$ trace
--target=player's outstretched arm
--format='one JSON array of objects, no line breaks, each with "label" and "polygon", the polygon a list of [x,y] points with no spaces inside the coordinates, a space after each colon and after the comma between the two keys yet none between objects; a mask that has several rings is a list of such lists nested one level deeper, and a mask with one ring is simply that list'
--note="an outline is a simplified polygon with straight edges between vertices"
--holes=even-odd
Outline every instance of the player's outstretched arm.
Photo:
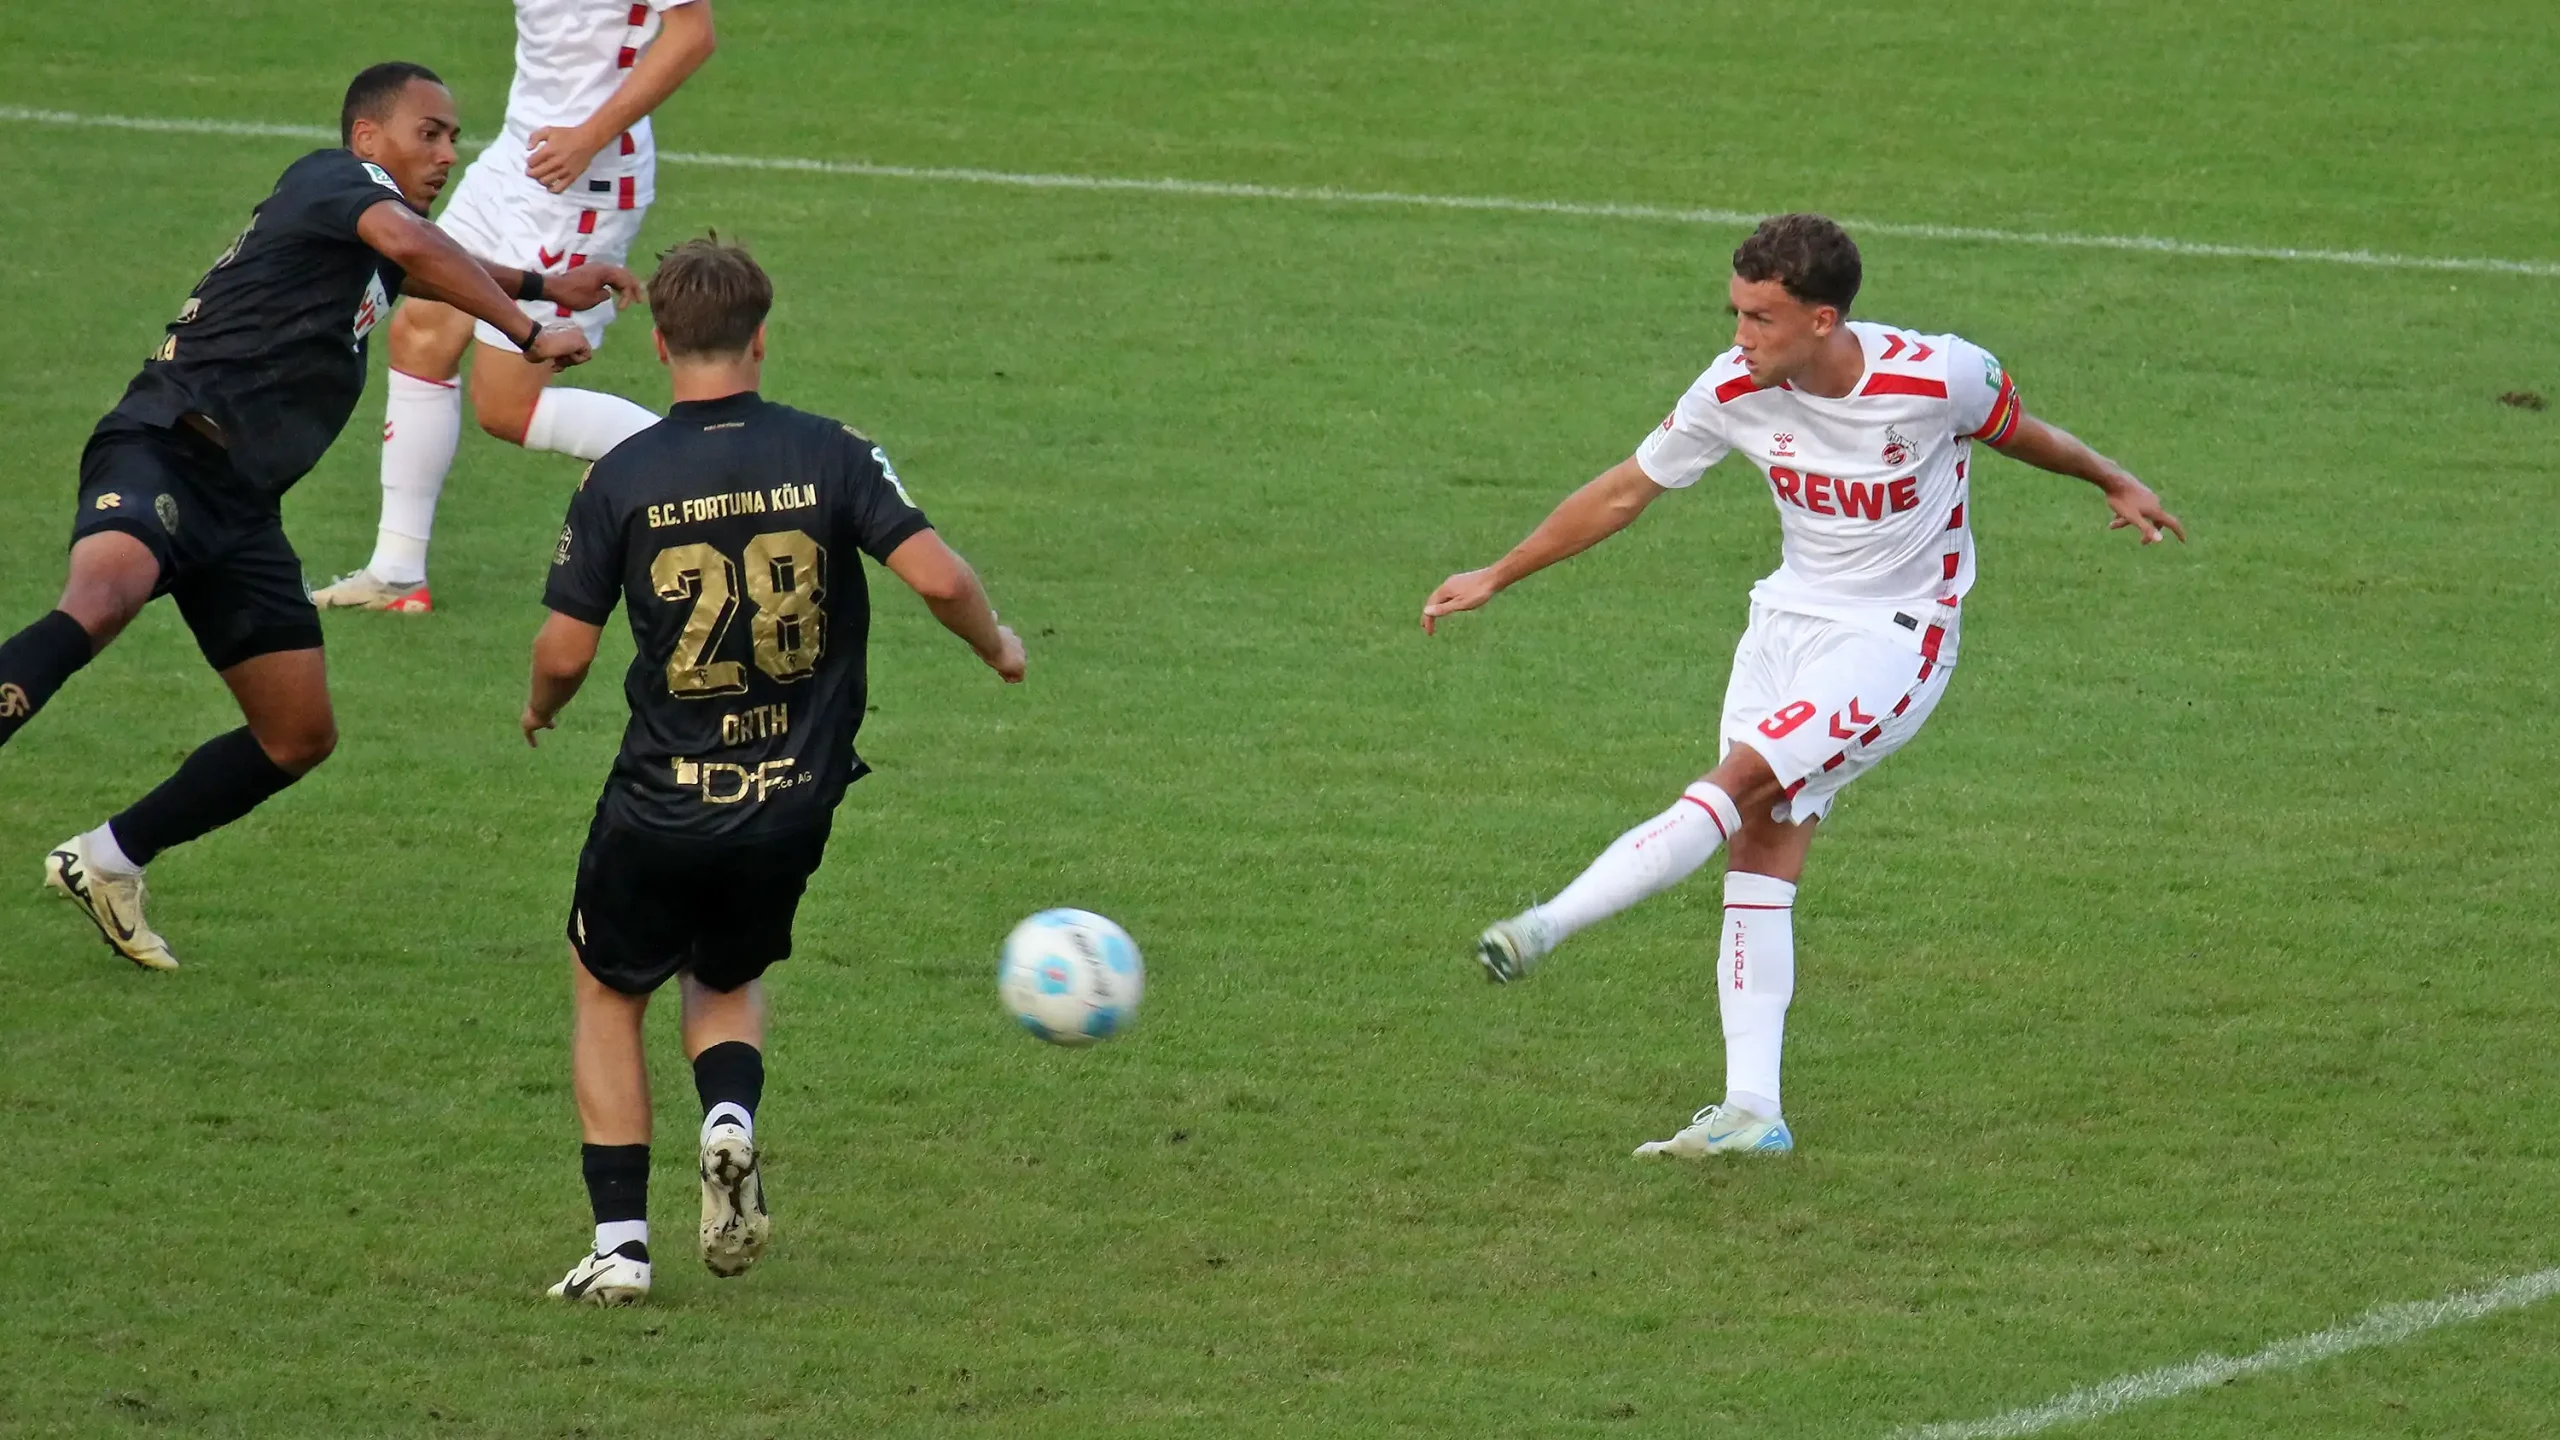
[{"label": "player's outstretched arm", "polygon": [[522,296],[530,285],[540,284],[538,298],[577,312],[592,308],[609,297],[622,307],[645,302],[642,284],[626,267],[610,264],[582,265],[561,274],[550,274],[485,263],[483,267],[503,290]]},{"label": "player's outstretched arm", "polygon": [[406,205],[388,199],[367,209],[356,224],[361,241],[404,270],[403,292],[450,304],[492,325],[531,360],[552,362],[557,368],[583,363],[591,354],[583,335],[575,326],[545,327],[525,315],[484,265]]},{"label": "player's outstretched arm", "polygon": [[886,566],[921,597],[939,621],[971,646],[983,661],[1008,684],[1023,682],[1027,662],[1021,640],[1011,629],[1000,624],[972,567],[928,528],[901,542],[886,558]]},{"label": "player's outstretched arm", "polygon": [[586,172],[597,154],[658,107],[710,57],[716,47],[711,0],[696,0],[662,12],[662,28],[655,42],[601,107],[579,126],[541,127],[530,134],[527,174],[555,193],[563,193]]},{"label": "player's outstretched arm", "polygon": [[2162,508],[2159,497],[2139,479],[2068,432],[2023,413],[2008,439],[1995,446],[2001,453],[2046,471],[2081,478],[2102,490],[2113,513],[2109,529],[2137,528],[2145,545],[2158,543],[2164,530],[2185,543],[2186,537],[2180,520]]},{"label": "player's outstretched arm", "polygon": [[1528,575],[1581,552],[1632,523],[1663,491],[1631,457],[1594,478],[1562,501],[1534,531],[1492,566],[1451,576],[1428,598],[1420,621],[1425,634],[1436,634],[1436,620],[1442,616],[1481,607],[1500,591]]},{"label": "player's outstretched arm", "polygon": [[553,611],[534,641],[529,696],[519,723],[529,747],[538,745],[537,732],[554,727],[558,714],[580,690],[597,654],[602,628]]}]

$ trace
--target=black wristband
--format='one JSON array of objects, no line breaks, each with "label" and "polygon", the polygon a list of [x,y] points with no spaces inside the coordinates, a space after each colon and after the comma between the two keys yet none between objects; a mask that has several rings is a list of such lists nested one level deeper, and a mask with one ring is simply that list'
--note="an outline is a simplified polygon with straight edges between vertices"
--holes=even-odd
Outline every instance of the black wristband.
[{"label": "black wristband", "polygon": [[514,344],[522,354],[529,356],[543,334],[543,325],[538,321],[533,321],[527,336],[521,340],[516,340],[510,337],[510,343]]},{"label": "black wristband", "polygon": [[515,297],[521,301],[540,301],[546,298],[545,287],[547,278],[540,270],[526,269],[520,272],[520,280]]}]

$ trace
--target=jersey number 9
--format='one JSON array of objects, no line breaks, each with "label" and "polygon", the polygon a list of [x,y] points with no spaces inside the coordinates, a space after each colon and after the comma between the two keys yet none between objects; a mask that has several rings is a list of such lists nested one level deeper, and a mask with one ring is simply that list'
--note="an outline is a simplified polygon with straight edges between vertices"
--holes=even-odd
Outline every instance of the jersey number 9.
[{"label": "jersey number 9", "polygon": [[[756,667],[778,683],[793,683],[811,676],[824,652],[826,617],[823,607],[825,552],[812,538],[797,529],[758,535],[742,551],[746,596],[755,608],[751,621],[752,653]],[[670,691],[677,698],[704,698],[741,693],[749,687],[743,664],[715,658],[735,616],[740,564],[707,542],[662,549],[651,564],[651,581],[659,597],[671,602],[691,602],[690,614],[664,669]]]}]

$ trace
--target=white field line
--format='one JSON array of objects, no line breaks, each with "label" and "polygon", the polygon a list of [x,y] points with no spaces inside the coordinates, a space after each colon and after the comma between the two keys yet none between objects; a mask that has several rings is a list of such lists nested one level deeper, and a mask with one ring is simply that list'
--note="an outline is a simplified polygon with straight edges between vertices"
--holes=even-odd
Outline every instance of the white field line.
[{"label": "white field line", "polygon": [[2003,1440],[2099,1419],[2132,1407],[2259,1374],[2296,1369],[2356,1350],[2397,1344],[2439,1327],[2466,1322],[2530,1305],[2560,1293],[2560,1268],[2552,1268],[2432,1300],[2379,1306],[2347,1325],[2283,1340],[2239,1359],[2208,1354],[2181,1364],[2129,1375],[2077,1389],[2035,1405],[1978,1420],[1918,1425],[1896,1431],[1890,1440]]},{"label": "white field line", "polygon": [[[848,160],[660,151],[660,159],[668,164],[752,171],[791,172],[1041,189],[1263,200],[1305,204],[1420,208],[1739,227],[1756,223],[1766,212],[1291,186],[1162,178],[1123,177],[883,164]],[[2419,256],[2367,251],[2221,244],[2165,238],[1844,219],[1843,223],[1858,233],[1923,240],[2118,251],[2198,258],[2333,264],[2374,268],[2560,278],[2560,261],[2448,256]],[[0,105],[0,121],[167,133],[333,140],[335,132],[316,126],[179,118],[135,117]]]}]

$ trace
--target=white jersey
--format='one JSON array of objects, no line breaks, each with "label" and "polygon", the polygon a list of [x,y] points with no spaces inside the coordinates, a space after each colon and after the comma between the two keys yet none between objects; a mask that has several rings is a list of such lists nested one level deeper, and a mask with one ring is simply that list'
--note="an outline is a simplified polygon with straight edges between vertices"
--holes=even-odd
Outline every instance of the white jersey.
[{"label": "white jersey", "polygon": [[[491,153],[513,161],[518,174],[532,133],[540,128],[582,125],[605,104],[658,35],[662,13],[692,0],[514,0],[517,29],[514,76],[501,137],[491,145]],[[654,199],[654,144],[651,123],[646,116],[598,154],[586,172],[563,197],[596,209],[640,209]]]},{"label": "white jersey", "polygon": [[1752,380],[1737,348],[1717,358],[1634,455],[1646,475],[1667,489],[1689,486],[1713,463],[1738,449],[1764,473],[1782,522],[1783,562],[1751,591],[1759,605],[1890,633],[1939,664],[1955,661],[1958,604],[1975,579],[1975,554],[1966,507],[1971,440],[2001,443],[2014,429],[2021,411],[2014,385],[1996,358],[1954,335],[1925,335],[1866,322],[1849,324],[1865,356],[1865,372],[1849,396],[1825,399],[1784,385],[1764,390]]}]

